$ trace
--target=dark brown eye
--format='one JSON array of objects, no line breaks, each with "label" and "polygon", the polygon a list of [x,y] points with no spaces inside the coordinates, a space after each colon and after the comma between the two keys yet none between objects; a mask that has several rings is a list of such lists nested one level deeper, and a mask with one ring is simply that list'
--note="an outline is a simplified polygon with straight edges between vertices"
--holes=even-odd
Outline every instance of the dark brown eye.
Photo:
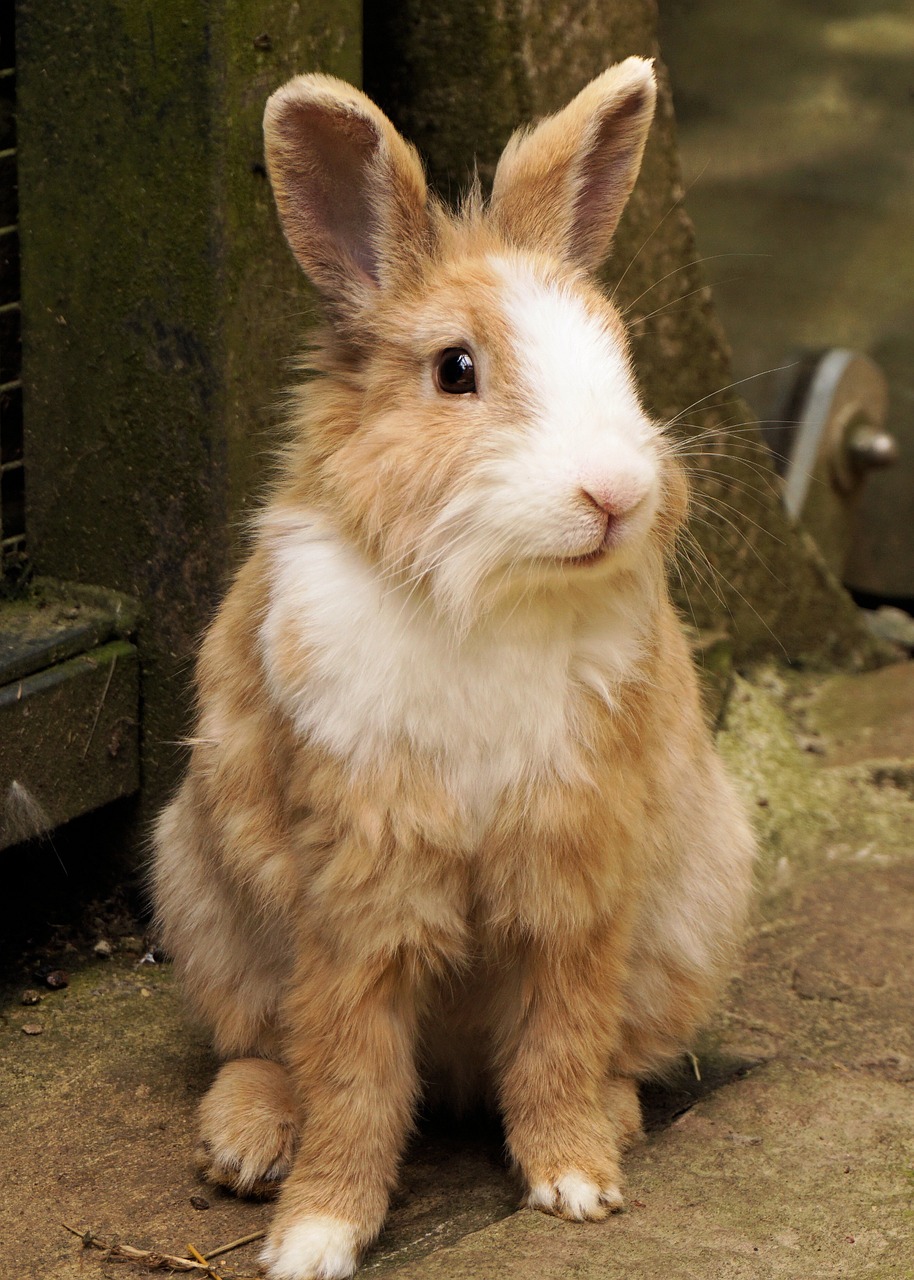
[{"label": "dark brown eye", "polygon": [[475,393],[476,389],[476,379],[473,358],[466,349],[455,347],[446,349],[438,355],[435,365],[435,382],[440,391],[451,394]]}]

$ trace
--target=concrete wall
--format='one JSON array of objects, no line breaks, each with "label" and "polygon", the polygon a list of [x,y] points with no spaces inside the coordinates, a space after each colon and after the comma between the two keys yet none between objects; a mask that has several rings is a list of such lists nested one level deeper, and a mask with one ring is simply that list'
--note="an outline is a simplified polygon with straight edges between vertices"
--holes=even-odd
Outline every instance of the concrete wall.
[{"label": "concrete wall", "polygon": [[185,732],[190,704],[189,676],[196,642],[236,560],[246,513],[263,477],[278,397],[310,317],[307,293],[279,232],[263,165],[261,134],[262,103],[273,88],[298,70],[321,69],[358,81],[361,63],[361,12],[352,0],[301,5],[281,0],[152,0],[148,3],[20,0],[18,32],[24,365],[29,551],[37,573],[128,591],[142,601],[144,779],[149,794],[158,797],[172,784],[181,758],[174,742]]}]

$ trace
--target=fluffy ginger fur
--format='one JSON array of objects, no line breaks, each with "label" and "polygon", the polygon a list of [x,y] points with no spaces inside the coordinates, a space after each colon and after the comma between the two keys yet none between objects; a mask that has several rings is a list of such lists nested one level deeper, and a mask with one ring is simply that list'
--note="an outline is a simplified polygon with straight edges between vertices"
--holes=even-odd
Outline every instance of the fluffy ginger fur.
[{"label": "fluffy ginger fur", "polygon": [[[454,217],[429,200],[417,157],[364,95],[325,76],[300,77],[273,96],[265,120],[271,176],[289,244],[323,296],[331,322],[312,358],[317,374],[297,396],[289,445],[250,553],[207,636],[198,665],[199,722],[187,778],[157,827],[154,887],[159,923],[192,1005],[226,1063],[201,1109],[202,1165],[207,1177],[243,1192],[283,1186],[264,1258],[273,1280],[345,1277],[380,1229],[418,1096],[425,1089],[493,1098],[504,1118],[508,1145],[532,1206],[573,1219],[600,1219],[621,1204],[619,1154],[640,1128],[635,1082],[680,1053],[712,1006],[742,921],[751,875],[753,839],[706,729],[690,655],[665,587],[665,565],[686,509],[686,483],[659,430],[644,417],[634,386],[620,317],[586,275],[604,256],[639,167],[655,94],[650,65],[633,58],[594,81],[566,110],[510,143],[487,208],[476,196]],[[471,354],[477,382],[466,395],[441,389],[440,353],[455,349]]]}]

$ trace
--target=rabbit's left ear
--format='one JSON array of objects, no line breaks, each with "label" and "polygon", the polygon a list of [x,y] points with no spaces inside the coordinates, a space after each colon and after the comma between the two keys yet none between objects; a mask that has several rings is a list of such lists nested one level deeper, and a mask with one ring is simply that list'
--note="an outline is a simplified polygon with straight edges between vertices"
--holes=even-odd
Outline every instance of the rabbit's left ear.
[{"label": "rabbit's left ear", "polygon": [[593,270],[606,258],[614,232],[638,175],[656,100],[656,85],[651,61],[633,56],[612,67],[587,85],[568,106],[530,130],[514,134],[497,165],[492,194],[492,215],[500,227],[518,245],[542,249]]},{"label": "rabbit's left ear", "polygon": [[362,92],[331,76],[312,74],[294,78],[270,96],[264,116],[265,155],[283,229],[294,254],[335,317],[350,318],[371,307],[375,291],[414,264],[431,235],[425,179],[419,157],[380,110]]}]

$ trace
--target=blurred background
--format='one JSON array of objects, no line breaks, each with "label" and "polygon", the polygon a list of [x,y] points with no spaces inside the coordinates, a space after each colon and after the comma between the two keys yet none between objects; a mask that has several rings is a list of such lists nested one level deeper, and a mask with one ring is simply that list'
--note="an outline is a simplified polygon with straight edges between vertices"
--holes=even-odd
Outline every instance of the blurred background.
[{"label": "blurred background", "polygon": [[871,475],[861,494],[843,578],[867,604],[891,599],[910,611],[914,604],[914,9],[908,0],[772,0],[735,4],[722,0],[660,0],[660,44],[672,78],[686,200],[717,308],[733,352],[734,378],[744,379],[743,393],[761,419],[778,419],[788,404],[795,372],[764,372],[835,346],[869,354],[884,372],[888,383],[887,428],[898,444],[898,463]]}]

